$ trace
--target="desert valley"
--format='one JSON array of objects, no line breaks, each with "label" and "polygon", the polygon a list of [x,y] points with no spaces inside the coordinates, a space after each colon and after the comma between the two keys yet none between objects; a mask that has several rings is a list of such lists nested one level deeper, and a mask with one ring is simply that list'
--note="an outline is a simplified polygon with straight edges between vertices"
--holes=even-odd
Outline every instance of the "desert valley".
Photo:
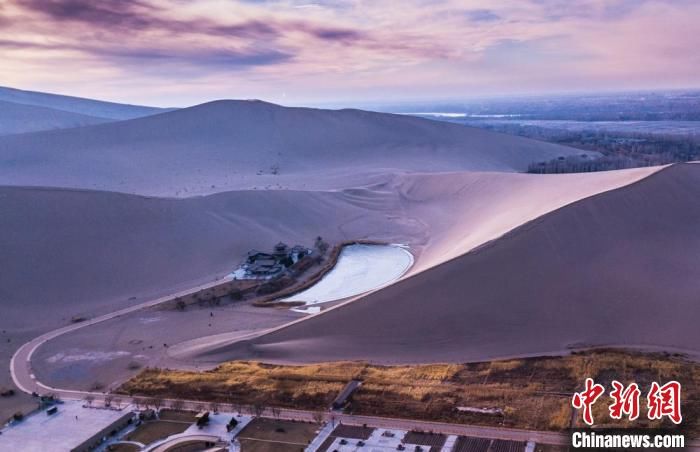
[{"label": "desert valley", "polygon": [[700,3],[694,0],[186,0],[0,0],[0,452],[524,452],[700,450],[700,61],[696,45]]},{"label": "desert valley", "polygon": [[[646,353],[665,352],[693,361],[700,355],[697,325],[700,272],[700,165],[685,163],[589,173],[523,174],[531,162],[572,157],[598,159],[596,152],[411,116],[343,109],[290,108],[259,101],[218,101],[182,109],[160,110],[5,89],[0,90],[4,128],[0,141],[0,234],[3,238],[0,280],[2,307],[0,360],[5,369],[0,385],[16,395],[0,399],[4,419],[35,404],[29,393],[104,400],[138,385],[138,375],[152,367],[204,372],[230,361],[291,365],[350,361],[379,365],[460,364],[529,357],[562,356],[610,347]],[[278,244],[297,244],[307,256],[268,270],[249,257],[248,275],[234,272],[252,250],[272,250]],[[396,247],[401,251],[345,255],[354,242],[369,250]],[[5,118],[35,117],[30,126],[13,126]],[[272,276],[256,277],[255,271],[269,271]]]}]

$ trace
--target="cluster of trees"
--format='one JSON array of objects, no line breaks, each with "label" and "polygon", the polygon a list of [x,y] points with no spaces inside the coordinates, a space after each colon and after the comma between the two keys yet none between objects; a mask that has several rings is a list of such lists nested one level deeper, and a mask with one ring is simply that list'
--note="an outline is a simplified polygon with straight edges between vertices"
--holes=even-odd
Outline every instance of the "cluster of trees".
[{"label": "cluster of trees", "polygon": [[256,289],[256,294],[261,295],[268,295],[282,290],[293,285],[296,281],[294,278],[288,275],[281,275],[277,277],[267,281],[259,286],[257,290]]},{"label": "cluster of trees", "polygon": [[[122,403],[130,403],[134,405],[137,410],[153,410],[155,417],[159,415],[161,409],[170,409],[176,411],[182,411],[193,410],[196,412],[203,412],[207,410],[217,414],[222,407],[218,402],[214,401],[200,403],[193,407],[186,407],[185,403],[182,399],[168,400],[157,397],[138,397],[128,398],[123,401],[121,397],[109,395],[104,398],[104,406],[112,406],[121,407]],[[232,399],[228,407],[223,408],[242,414],[248,413],[256,417],[268,416],[276,419],[280,419],[282,415],[282,409],[278,406],[271,405],[269,401],[258,400],[249,405],[241,403]],[[320,424],[325,421],[325,414],[320,411],[311,412],[313,421]],[[87,395],[84,400],[87,406],[92,406],[96,398],[92,395]],[[237,425],[238,421],[234,417],[227,425],[231,429]]]},{"label": "cluster of trees", "polygon": [[579,156],[564,157],[544,162],[531,163],[528,167],[527,173],[544,174],[573,173],[603,171],[661,165],[675,162],[675,160],[670,160],[661,156],[645,156],[645,158],[637,158],[621,155],[612,155],[599,158],[583,158]]},{"label": "cluster of trees", "polygon": [[[317,236],[314,242],[314,252],[303,257],[295,263],[292,263],[291,257],[286,265],[290,270],[260,284],[255,291],[256,295],[269,295],[280,291],[291,286],[296,283],[296,279],[310,268],[323,262],[325,256],[331,245],[320,236]],[[219,295],[212,290],[207,290],[194,295],[194,301],[200,306],[207,304],[211,306],[217,306],[221,304],[222,298],[226,295]],[[239,301],[243,299],[245,295],[244,291],[236,287],[232,287],[227,294],[233,301]],[[179,297],[174,300],[174,307],[180,311],[186,311],[188,304],[184,297]]]},{"label": "cluster of trees", "polygon": [[659,135],[655,134],[629,134],[591,131],[583,132],[562,131],[528,127],[527,132],[519,133],[521,135],[587,150],[597,151],[603,154],[602,158],[589,158],[584,155],[559,158],[544,162],[533,162],[527,170],[531,173],[561,173],[602,171],[638,167],[651,166],[691,161],[700,159],[700,136]]},{"label": "cluster of trees", "polygon": [[[220,306],[223,298],[227,295],[234,301],[239,301],[243,299],[244,293],[239,287],[233,287],[224,294],[214,292],[216,289],[212,290],[208,290],[198,293],[193,296],[194,302],[196,302],[200,307],[205,305],[214,306]],[[183,297],[177,297],[174,301],[174,305],[177,310],[182,311],[187,309],[188,303]]]}]

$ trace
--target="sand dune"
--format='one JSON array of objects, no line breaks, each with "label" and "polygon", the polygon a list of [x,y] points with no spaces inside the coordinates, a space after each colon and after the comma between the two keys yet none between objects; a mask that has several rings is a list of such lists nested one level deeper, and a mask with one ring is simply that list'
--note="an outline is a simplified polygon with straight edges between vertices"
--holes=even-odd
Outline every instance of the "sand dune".
[{"label": "sand dune", "polygon": [[640,169],[617,172],[554,176],[483,173],[439,175],[387,176],[386,182],[370,187],[332,191],[241,191],[184,199],[163,199],[96,191],[5,187],[0,189],[0,236],[5,239],[0,257],[0,297],[3,309],[3,324],[39,324],[41,319],[24,315],[28,310],[51,306],[60,317],[42,319],[50,325],[76,314],[92,314],[184,288],[227,274],[251,248],[268,249],[279,240],[310,245],[318,234],[332,242],[357,239],[369,239],[409,244],[417,259],[412,274],[446,261],[535,217],[581,197],[618,187],[648,175],[657,169]]},{"label": "sand dune", "polygon": [[[15,341],[67,323],[73,315],[90,317],[220,278],[238,265],[250,248],[268,249],[279,240],[310,245],[318,234],[333,243],[361,238],[409,245],[416,262],[403,281],[321,316],[253,340],[235,343],[242,334],[275,326],[299,314],[271,315],[231,311],[217,325],[200,312],[196,326],[187,315],[166,315],[159,328],[143,328],[123,318],[66,335],[52,346],[78,345],[87,357],[124,349],[127,328],[137,328],[151,344],[166,341],[173,349],[144,358],[149,364],[174,362],[186,365],[236,358],[296,361],[363,359],[386,362],[464,361],[521,354],[546,353],[582,345],[623,344],[697,350],[695,329],[698,255],[698,165],[677,166],[650,177],[658,168],[586,174],[548,175],[519,174],[530,162],[583,153],[579,150],[420,118],[360,111],[287,108],[258,101],[220,101],[170,112],[0,88],[0,133],[75,126],[82,127],[0,136],[0,301],[2,334]],[[15,342],[0,350],[0,362],[7,360]],[[91,372],[113,373],[108,366]]]},{"label": "sand dune", "polygon": [[76,97],[24,90],[6,87],[0,87],[0,101],[10,102],[16,104],[41,107],[95,117],[116,120],[132,119],[172,110],[152,107],[116,103]]},{"label": "sand dune", "polygon": [[533,161],[584,153],[580,150],[447,123],[406,116],[351,110],[324,110],[305,108],[288,108],[257,101],[219,101],[143,118],[74,129],[38,133],[0,138],[0,179],[5,185],[42,186],[94,189],[171,197],[182,197],[241,189],[262,188],[320,189],[357,186],[376,182],[383,174],[404,172],[489,171],[522,171]]},{"label": "sand dune", "polygon": [[[5,189],[5,200],[15,198],[15,203],[0,204],[10,212],[21,201],[34,204],[34,209],[14,210],[24,224],[44,223],[46,229],[14,235],[16,246],[3,264],[17,275],[46,274],[39,289],[21,290],[27,279],[5,279],[1,285],[14,284],[14,305],[4,307],[13,328],[26,326],[28,322],[58,322],[62,316],[108,310],[131,303],[163,290],[190,286],[194,280],[228,272],[250,247],[267,248],[278,240],[306,243],[319,232],[331,241],[362,238],[408,243],[416,257],[413,274],[449,259],[532,218],[585,196],[630,183],[658,170],[654,168],[616,172],[557,176],[481,173],[396,175],[376,186],[327,192],[245,191],[181,200],[166,200],[88,191]],[[193,320],[199,311],[172,314],[156,328],[143,329],[141,318],[153,315],[140,312],[66,335],[42,348],[39,356],[50,356],[68,348],[79,348],[81,353],[100,354],[115,350],[138,351],[128,341],[136,336],[151,344],[169,343],[168,352],[143,355],[147,365],[174,366],[211,365],[230,356],[230,344],[248,333],[260,333],[249,320],[260,317],[259,328],[269,328],[285,321],[272,311],[252,307],[245,315],[234,314],[235,324],[220,317],[224,311],[216,310],[216,325],[210,325],[208,309],[196,325]],[[93,366],[84,379],[72,378],[74,385],[90,385],[94,380],[93,371],[103,378],[124,376],[124,360],[113,360]],[[35,366],[44,381],[65,384],[63,367],[36,359]],[[40,312],[49,304],[54,315],[27,319],[26,312]],[[54,234],[58,242],[40,241],[48,229],[62,231]],[[111,253],[116,257],[110,260],[94,257]],[[72,206],[69,210],[56,209],[56,205]],[[121,237],[111,246],[113,234]],[[42,293],[52,293],[51,298],[42,298]],[[43,264],[34,270],[37,260]],[[267,322],[261,319],[274,314]]]},{"label": "sand dune", "polygon": [[0,135],[5,135],[75,127],[98,124],[111,121],[110,119],[96,117],[48,108],[14,103],[10,102],[0,101]]},{"label": "sand dune", "polygon": [[[333,242],[361,238],[409,244],[417,260],[410,273],[431,272],[430,268],[498,236],[528,220],[581,198],[630,183],[656,171],[657,167],[616,172],[551,176],[504,173],[388,174],[372,186],[326,191],[249,190],[183,199],[163,199],[95,191],[7,187],[0,188],[0,235],[4,239],[0,256],[1,327],[12,341],[5,353],[0,349],[0,363],[8,361],[13,345],[49,329],[64,325],[76,314],[90,317],[205,282],[228,273],[251,247],[266,249],[278,241],[309,244],[318,233]],[[135,328],[150,344],[170,343],[171,354],[144,355],[148,365],[206,365],[232,356],[230,343],[252,328],[269,328],[285,320],[267,310],[258,308],[259,316],[250,311],[242,317],[233,313],[235,323],[217,321],[214,329],[206,311],[198,323],[193,323],[192,313],[171,316],[157,328],[144,328],[131,316],[73,332],[48,345],[47,352],[74,343],[85,353],[130,350],[128,328]],[[91,368],[85,379],[76,379],[75,384],[91,384],[95,372],[103,378],[124,376],[124,362],[112,360]],[[50,383],[54,375],[65,375],[57,365],[36,361],[37,371]],[[438,311],[425,313],[425,322],[439,321],[443,315]],[[388,316],[400,315],[391,309]]]},{"label": "sand dune", "polygon": [[552,353],[576,346],[625,345],[700,353],[700,331],[696,326],[700,311],[697,297],[700,292],[700,207],[700,166],[687,164],[673,166],[636,183],[576,202],[537,219],[478,250],[416,275],[358,301],[283,330],[220,351],[217,359],[246,358],[297,362],[350,359],[365,359],[382,362],[466,361],[516,355]]},{"label": "sand dune", "polygon": [[[0,192],[0,235],[3,241],[0,256],[0,298],[2,306],[2,328],[64,324],[74,314],[93,315],[98,312],[110,312],[121,307],[197,285],[228,273],[244,259],[246,252],[252,248],[268,249],[279,240],[310,245],[319,233],[332,242],[349,238],[342,231],[343,224],[363,215],[368,219],[368,230],[392,231],[391,221],[378,214],[372,219],[363,208],[343,203],[341,193],[281,192],[235,192],[185,200],[157,199],[103,192],[48,189],[2,188]],[[53,316],[37,316],[33,314],[49,308]]]},{"label": "sand dune", "polygon": [[541,175],[471,172],[437,175],[426,174],[406,176],[398,179],[396,187],[404,214],[422,223],[424,235],[421,241],[416,236],[412,242],[414,250],[421,256],[410,273],[414,274],[460,256],[486,243],[531,220],[580,199],[630,184],[658,171],[660,166],[619,171],[554,175]]}]

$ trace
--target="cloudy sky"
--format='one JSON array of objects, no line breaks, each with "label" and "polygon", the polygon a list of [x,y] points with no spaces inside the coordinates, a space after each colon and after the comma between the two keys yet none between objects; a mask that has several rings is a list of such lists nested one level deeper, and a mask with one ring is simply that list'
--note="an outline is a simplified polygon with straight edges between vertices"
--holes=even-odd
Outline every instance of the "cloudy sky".
[{"label": "cloudy sky", "polygon": [[700,51],[696,48],[700,27],[700,1],[690,0],[321,0],[0,0],[0,85],[121,101],[167,106],[182,106],[219,98],[258,98],[286,104],[442,99],[464,99],[483,96],[608,90],[700,87]]}]

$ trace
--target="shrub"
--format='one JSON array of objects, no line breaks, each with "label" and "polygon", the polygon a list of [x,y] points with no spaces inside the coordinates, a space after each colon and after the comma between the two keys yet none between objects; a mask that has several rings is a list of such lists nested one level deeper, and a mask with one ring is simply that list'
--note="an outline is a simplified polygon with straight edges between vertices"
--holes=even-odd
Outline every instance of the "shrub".
[{"label": "shrub", "polygon": [[320,236],[319,235],[316,239],[314,246],[318,250],[320,255],[324,255],[328,249],[329,248],[329,244],[323,240],[324,239]]},{"label": "shrub", "polygon": [[261,285],[257,290],[257,294],[262,295],[272,294],[281,290],[294,284],[295,280],[291,277],[287,276],[283,276],[269,281]]},{"label": "shrub", "polygon": [[311,255],[307,255],[302,258],[293,265],[292,269],[296,275],[300,274],[304,272],[313,266],[318,263],[317,258]]},{"label": "shrub", "polygon": [[15,391],[12,389],[7,388],[3,388],[1,389],[0,390],[0,396],[5,397],[10,397],[15,395]]}]

